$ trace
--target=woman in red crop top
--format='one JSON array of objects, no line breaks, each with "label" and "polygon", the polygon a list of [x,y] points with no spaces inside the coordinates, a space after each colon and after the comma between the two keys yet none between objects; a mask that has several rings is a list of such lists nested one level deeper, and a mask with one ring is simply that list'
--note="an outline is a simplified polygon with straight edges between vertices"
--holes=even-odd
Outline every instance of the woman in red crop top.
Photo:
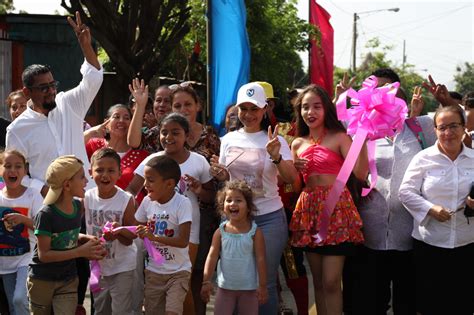
[{"label": "woman in red crop top", "polygon": [[[291,147],[296,166],[302,175],[305,187],[300,195],[290,223],[290,230],[292,231],[291,242],[293,246],[303,247],[312,270],[316,305],[318,314],[342,314],[342,299],[341,280],[345,256],[354,250],[354,243],[363,243],[363,235],[361,231],[362,222],[355,206],[349,190],[345,188],[338,201],[330,219],[327,238],[320,244],[316,243],[313,235],[317,234],[321,223],[321,215],[324,203],[348,152],[352,141],[341,122],[337,120],[335,108],[328,95],[320,86],[310,85],[303,90],[298,98],[295,111],[296,117],[297,138],[293,142]],[[354,175],[361,180],[365,180],[368,172],[368,162],[366,149],[364,147],[353,171]]]}]

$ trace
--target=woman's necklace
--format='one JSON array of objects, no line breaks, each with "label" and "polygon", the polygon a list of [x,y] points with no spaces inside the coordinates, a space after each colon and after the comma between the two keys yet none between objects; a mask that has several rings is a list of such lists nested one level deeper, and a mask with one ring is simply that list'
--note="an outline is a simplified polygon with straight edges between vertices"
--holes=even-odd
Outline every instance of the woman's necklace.
[{"label": "woman's necklace", "polygon": [[319,137],[315,139],[311,134],[310,137],[310,141],[312,145],[320,145],[323,139],[326,134],[326,130],[324,129],[322,133]]}]

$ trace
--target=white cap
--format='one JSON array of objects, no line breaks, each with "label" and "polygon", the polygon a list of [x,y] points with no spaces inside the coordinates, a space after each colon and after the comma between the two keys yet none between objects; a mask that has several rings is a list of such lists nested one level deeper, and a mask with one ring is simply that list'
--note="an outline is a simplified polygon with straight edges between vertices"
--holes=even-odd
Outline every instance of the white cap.
[{"label": "white cap", "polygon": [[255,82],[251,82],[241,86],[238,92],[236,106],[245,103],[252,103],[260,108],[264,108],[267,104],[265,91],[261,85]]}]

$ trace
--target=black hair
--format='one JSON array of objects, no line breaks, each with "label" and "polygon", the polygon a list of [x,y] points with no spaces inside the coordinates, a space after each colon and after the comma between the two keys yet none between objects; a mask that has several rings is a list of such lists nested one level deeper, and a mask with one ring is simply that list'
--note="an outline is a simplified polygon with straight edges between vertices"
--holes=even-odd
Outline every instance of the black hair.
[{"label": "black hair", "polygon": [[199,96],[196,91],[189,82],[189,84],[180,83],[182,84],[174,84],[167,87],[170,88],[171,92],[170,96],[171,98],[171,104],[173,104],[174,97],[176,93],[183,92],[188,94],[192,97],[196,104],[200,105],[200,100]]},{"label": "black hair", "polygon": [[389,68],[381,68],[376,70],[371,74],[373,75],[380,78],[386,78],[390,80],[392,82],[390,83],[399,82],[401,83],[400,78],[397,73],[393,70]]},{"label": "black hair", "polygon": [[[149,93],[148,93],[148,97],[146,107],[146,111],[148,112],[153,109],[154,97]],[[132,108],[135,102],[135,100],[133,94],[130,94],[128,100],[128,107],[131,108]]]},{"label": "black hair", "polygon": [[161,128],[165,123],[172,122],[178,123],[184,130],[186,135],[188,135],[190,130],[190,127],[189,122],[186,117],[179,113],[174,113],[172,112],[163,117],[159,123],[159,130],[161,130]]},{"label": "black hair", "polygon": [[470,109],[474,108],[474,91],[472,91],[470,92],[465,93],[462,102],[465,107]]},{"label": "black hair", "polygon": [[90,162],[91,160],[91,166],[93,166],[95,162],[96,162],[104,158],[110,158],[114,160],[117,164],[120,171],[121,163],[121,159],[117,152],[116,151],[112,149],[107,147],[103,147],[95,151],[91,157]]},{"label": "black hair", "polygon": [[106,114],[106,118],[110,118],[115,110],[121,108],[126,109],[130,117],[131,120],[132,116],[132,113],[129,107],[123,104],[116,104],[114,105],[113,105],[108,109]]},{"label": "black hair", "polygon": [[436,120],[438,116],[442,113],[449,112],[455,113],[460,117],[462,126],[465,126],[466,120],[465,114],[464,111],[460,105],[449,105],[451,106],[447,106],[439,107],[436,111],[433,118],[434,125],[435,129],[437,127]]},{"label": "black hair", "polygon": [[[228,130],[225,131],[229,132],[234,131],[238,129],[239,122],[238,115],[236,112],[236,117],[229,123]],[[238,112],[238,108],[235,105],[235,103],[232,103],[228,105],[225,111],[225,115],[224,116],[222,125],[225,127],[228,127],[226,126],[225,126],[227,118],[227,116],[230,110],[237,110]]]},{"label": "black hair", "polygon": [[463,98],[463,95],[461,93],[454,91],[449,91],[449,93],[450,97],[459,101],[459,103],[461,103]]},{"label": "black hair", "polygon": [[338,120],[337,116],[336,109],[326,91],[320,86],[312,84],[303,89],[298,96],[295,107],[296,125],[297,135],[300,137],[304,136],[309,135],[309,128],[304,121],[301,115],[302,102],[304,97],[307,93],[313,93],[321,98],[322,103],[324,111],[324,126],[327,130],[336,131],[346,132],[346,130],[342,123]]},{"label": "black hair", "polygon": [[217,204],[217,208],[221,215],[225,215],[224,210],[224,204],[227,192],[233,190],[241,192],[246,202],[248,210],[248,217],[253,218],[257,211],[257,208],[254,203],[253,198],[253,194],[251,189],[248,184],[244,181],[238,180],[233,180],[231,181],[227,181],[224,186],[217,193],[216,198]]},{"label": "black hair", "polygon": [[161,156],[154,157],[148,161],[145,165],[155,170],[163,179],[163,180],[172,179],[174,180],[176,185],[178,183],[181,177],[181,171],[179,165],[176,161],[169,157],[165,155],[159,155]]},{"label": "black hair", "polygon": [[47,73],[50,73],[51,71],[50,67],[46,65],[34,64],[29,66],[23,71],[22,76],[22,80],[23,84],[25,87],[30,88],[33,86],[34,82],[36,76]]},{"label": "black hair", "polygon": [[[260,130],[266,131],[271,124],[270,120],[266,111],[267,111],[267,107],[264,107],[263,110],[265,110],[262,120],[260,123]],[[240,120],[241,119],[237,119],[236,124],[235,130],[237,130],[245,126],[243,124]],[[239,106],[238,104],[237,107]]]}]

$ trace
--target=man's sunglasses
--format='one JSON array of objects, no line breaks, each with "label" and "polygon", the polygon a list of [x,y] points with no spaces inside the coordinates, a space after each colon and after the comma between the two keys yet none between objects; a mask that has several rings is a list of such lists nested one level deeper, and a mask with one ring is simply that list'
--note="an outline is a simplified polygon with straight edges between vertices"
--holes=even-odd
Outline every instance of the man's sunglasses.
[{"label": "man's sunglasses", "polygon": [[59,81],[54,81],[54,82],[47,84],[36,86],[30,86],[29,89],[35,89],[39,90],[43,93],[47,93],[51,88],[55,90],[57,90],[57,89],[59,85]]}]

